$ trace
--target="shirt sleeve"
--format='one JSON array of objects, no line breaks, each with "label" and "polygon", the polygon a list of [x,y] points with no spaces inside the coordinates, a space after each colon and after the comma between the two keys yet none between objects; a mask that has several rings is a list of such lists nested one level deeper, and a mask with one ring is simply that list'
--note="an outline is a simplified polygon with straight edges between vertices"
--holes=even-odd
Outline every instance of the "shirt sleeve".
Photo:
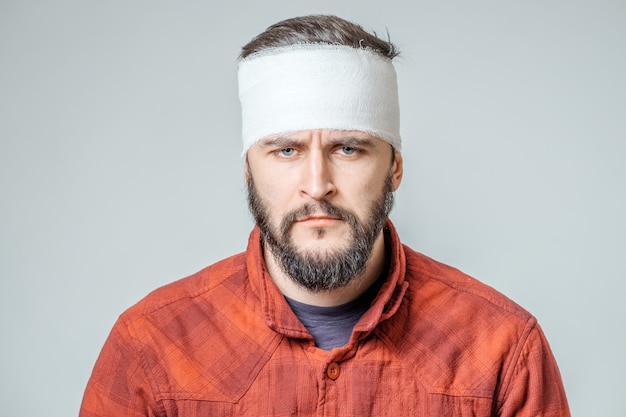
[{"label": "shirt sleeve", "polygon": [[571,417],[563,385],[558,367],[547,341],[541,329],[533,318],[525,338],[520,343],[512,364],[504,377],[502,388],[498,396],[498,416],[503,417]]},{"label": "shirt sleeve", "polygon": [[118,320],[107,339],[97,360],[86,388],[81,407],[79,417],[155,417],[162,415],[156,411],[157,405],[148,379],[142,366],[139,355],[134,346],[131,334],[123,321]]}]

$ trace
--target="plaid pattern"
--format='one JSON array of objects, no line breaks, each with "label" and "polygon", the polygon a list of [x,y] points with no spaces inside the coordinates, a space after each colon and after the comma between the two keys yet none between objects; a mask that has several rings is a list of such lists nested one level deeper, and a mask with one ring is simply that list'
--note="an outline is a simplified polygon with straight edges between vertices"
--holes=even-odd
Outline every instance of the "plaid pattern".
[{"label": "plaid pattern", "polygon": [[402,246],[391,222],[385,232],[391,255],[389,276],[372,305],[356,325],[348,345],[328,352],[317,348],[265,271],[257,227],[251,234],[247,251],[219,262],[193,275],[157,290],[121,315],[103,348],[85,392],[79,417],[323,416],[570,416],[558,368],[542,331],[532,316],[496,291],[461,272]]}]

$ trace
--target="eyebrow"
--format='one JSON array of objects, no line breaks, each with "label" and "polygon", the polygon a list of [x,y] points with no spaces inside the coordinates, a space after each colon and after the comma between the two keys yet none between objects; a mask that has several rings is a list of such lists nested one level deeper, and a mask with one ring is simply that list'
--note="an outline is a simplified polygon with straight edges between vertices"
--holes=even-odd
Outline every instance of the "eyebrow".
[{"label": "eyebrow", "polygon": [[[263,139],[258,143],[262,146],[269,147],[285,148],[302,146],[307,141],[296,138],[287,136],[274,136]],[[340,137],[329,139],[328,144],[331,146],[364,147],[370,148],[375,146],[373,141],[368,138],[362,138],[351,136],[344,137]]]},{"label": "eyebrow", "polygon": [[350,147],[373,147],[374,145],[373,141],[367,138],[362,138],[349,136],[347,137],[342,137],[331,139],[330,142],[333,146],[338,146],[338,145]]},{"label": "eyebrow", "polygon": [[[329,139],[327,145],[332,147],[345,146],[352,148],[374,148],[376,145],[373,140],[366,138],[362,138],[355,136],[341,136]],[[293,137],[287,136],[276,136],[268,137],[259,141],[259,145],[266,148],[294,148],[303,146],[307,141]]]},{"label": "eyebrow", "polygon": [[301,145],[304,141],[284,136],[276,136],[263,139],[259,142],[260,145],[268,147],[278,147],[282,148],[293,147],[299,145]]}]

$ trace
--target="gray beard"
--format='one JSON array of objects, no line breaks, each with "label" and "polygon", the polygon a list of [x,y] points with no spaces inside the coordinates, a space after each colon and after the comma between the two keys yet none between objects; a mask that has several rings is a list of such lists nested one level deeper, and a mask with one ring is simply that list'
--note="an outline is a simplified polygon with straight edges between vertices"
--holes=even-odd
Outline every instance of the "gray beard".
[{"label": "gray beard", "polygon": [[[371,255],[374,244],[383,229],[394,203],[394,196],[392,189],[391,174],[387,177],[381,196],[372,202],[369,208],[367,218],[362,224],[352,212],[337,207],[326,201],[306,205],[286,214],[277,230],[271,225],[267,205],[260,197],[255,187],[252,177],[249,172],[248,179],[248,202],[250,211],[254,217],[261,233],[261,239],[266,248],[269,249],[281,268],[292,280],[312,293],[328,290],[333,290],[345,287],[362,274]],[[290,230],[295,220],[313,213],[339,217],[349,225],[351,238],[347,248],[334,251],[323,251],[307,253],[298,249],[292,240]],[[316,231],[321,236],[326,232],[322,227]]]}]

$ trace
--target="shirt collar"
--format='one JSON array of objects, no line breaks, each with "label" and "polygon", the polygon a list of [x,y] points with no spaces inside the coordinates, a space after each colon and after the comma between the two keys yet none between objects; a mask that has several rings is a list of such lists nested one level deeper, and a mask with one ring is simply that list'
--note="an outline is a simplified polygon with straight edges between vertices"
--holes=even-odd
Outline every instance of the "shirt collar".
[{"label": "shirt collar", "polygon": [[[259,296],[262,306],[265,321],[268,327],[277,332],[291,338],[302,338],[312,340],[312,336],[294,314],[284,297],[269,275],[263,256],[259,229],[256,225],[250,235],[246,255],[247,268],[251,286]],[[353,334],[357,333],[359,338],[369,334],[380,322],[389,318],[397,311],[408,286],[405,280],[406,264],[405,252],[395,228],[389,219],[384,229],[388,261],[387,277],[371,306],[364,314],[354,327]]]}]

